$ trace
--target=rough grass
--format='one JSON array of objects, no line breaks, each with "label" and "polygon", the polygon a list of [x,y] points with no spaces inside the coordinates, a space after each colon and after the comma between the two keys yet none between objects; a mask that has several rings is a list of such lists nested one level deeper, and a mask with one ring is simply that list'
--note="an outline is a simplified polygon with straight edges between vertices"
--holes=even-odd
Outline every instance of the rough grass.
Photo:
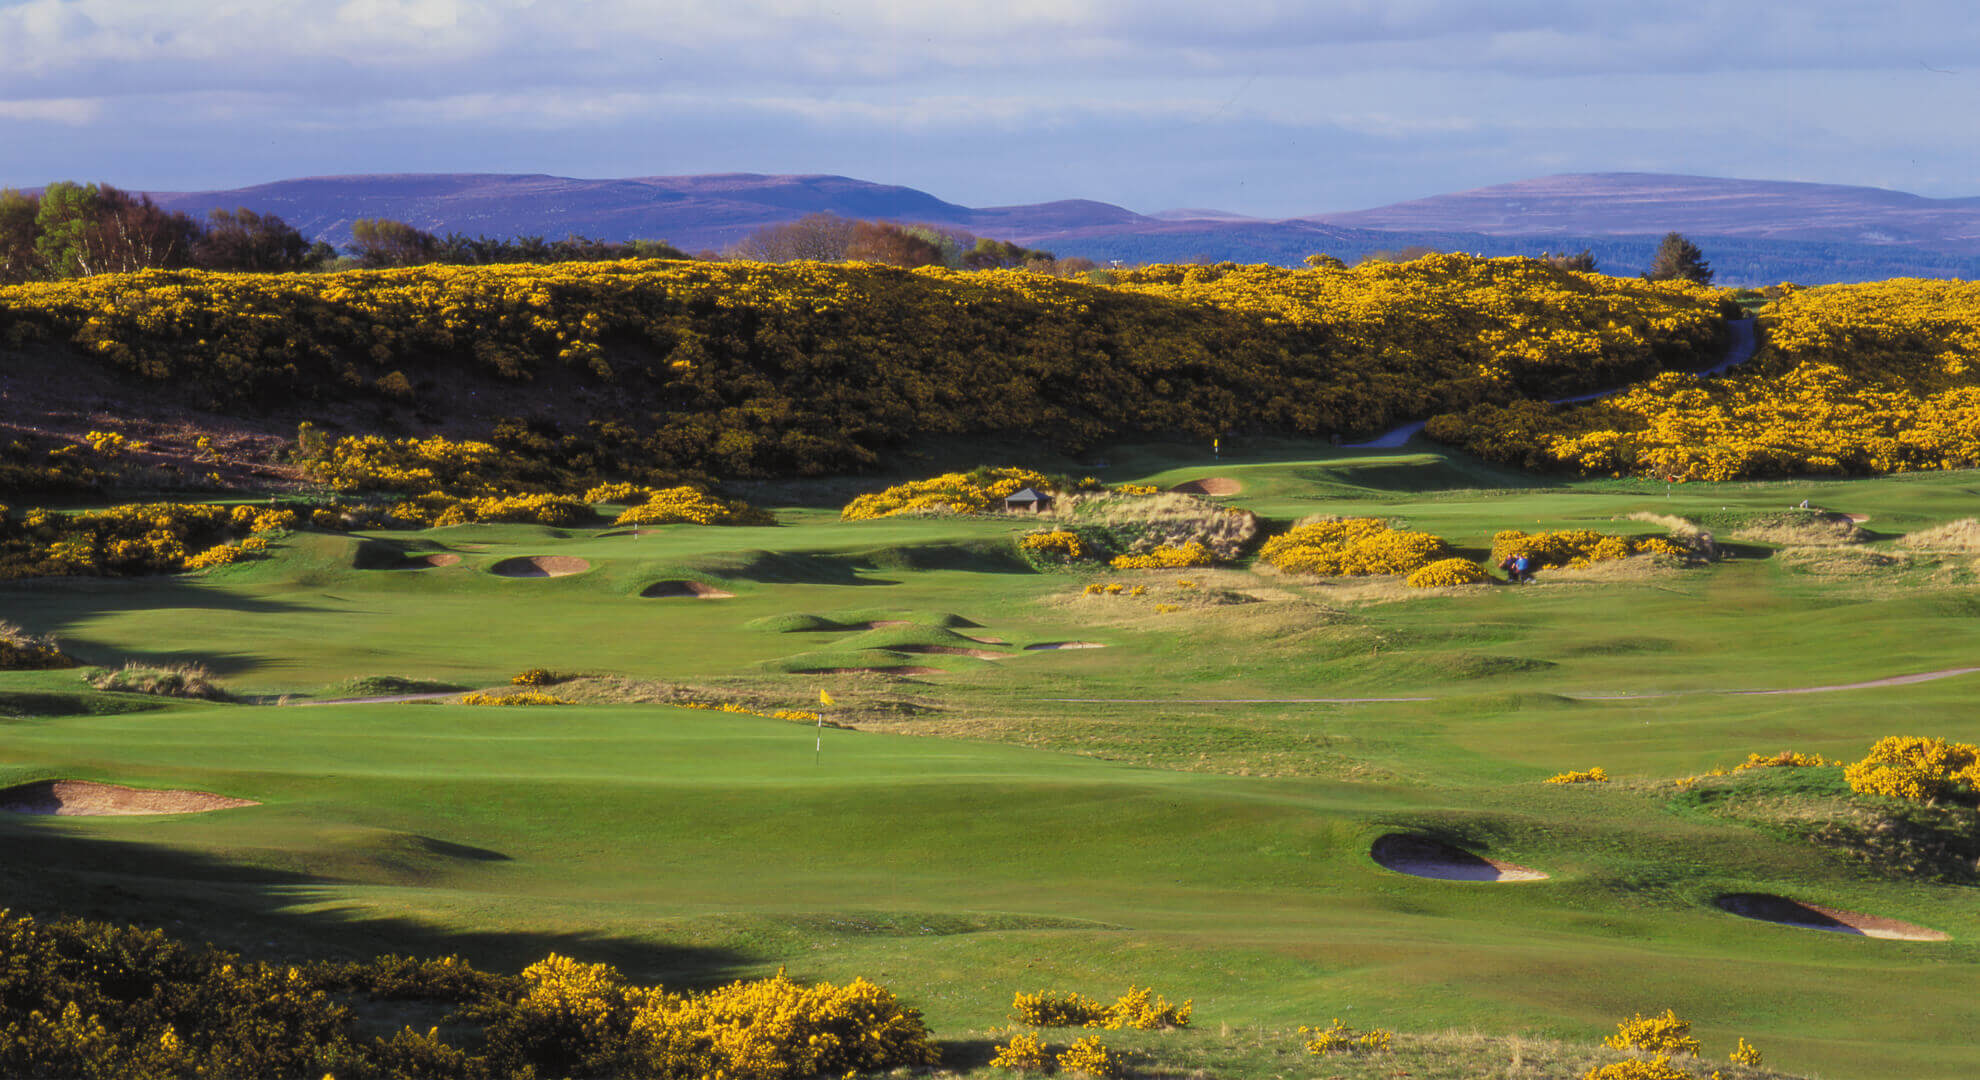
[{"label": "rough grass", "polygon": [[1198,496],[1184,493],[1166,492],[1145,496],[1117,495],[1071,500],[1066,506],[1043,514],[1044,519],[1097,528],[1106,533],[1116,549],[1139,554],[1159,546],[1181,547],[1193,541],[1205,544],[1222,562],[1237,559],[1258,536],[1261,525],[1257,515]]},{"label": "rough grass", "polygon": [[1781,565],[1795,572],[1826,579],[1858,579],[1889,575],[1910,569],[1916,561],[1909,555],[1857,548],[1814,546],[1783,547],[1774,557]]},{"label": "rough grass", "polygon": [[214,680],[210,671],[200,664],[167,665],[163,666],[129,663],[118,669],[91,669],[85,673],[85,680],[97,690],[219,701],[230,700],[233,696]]},{"label": "rough grass", "polygon": [[1785,547],[1833,546],[1860,543],[1865,539],[1863,530],[1846,515],[1817,510],[1788,509],[1779,511],[1709,512],[1700,516],[1700,525],[1739,539]]},{"label": "rough grass", "polygon": [[468,690],[468,686],[459,683],[394,675],[373,675],[350,679],[338,685],[335,689],[340,696],[364,697],[405,695],[427,693],[442,693]]},{"label": "rough grass", "polygon": [[1920,551],[1963,554],[1980,553],[1980,520],[1970,517],[1953,521],[1943,525],[1910,533],[1900,538],[1898,543],[1902,546]]},{"label": "rough grass", "polygon": [[75,667],[75,661],[62,652],[54,636],[32,634],[21,627],[6,620],[0,620],[0,670],[42,670]]}]

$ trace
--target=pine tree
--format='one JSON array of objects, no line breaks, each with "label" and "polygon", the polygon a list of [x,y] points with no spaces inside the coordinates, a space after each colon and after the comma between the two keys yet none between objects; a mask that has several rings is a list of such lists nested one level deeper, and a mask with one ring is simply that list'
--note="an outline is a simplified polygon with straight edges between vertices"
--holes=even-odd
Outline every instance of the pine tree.
[{"label": "pine tree", "polygon": [[1698,247],[1675,230],[1664,237],[1655,253],[1650,269],[1642,277],[1654,281],[1685,279],[1700,284],[1710,284],[1714,274]]}]

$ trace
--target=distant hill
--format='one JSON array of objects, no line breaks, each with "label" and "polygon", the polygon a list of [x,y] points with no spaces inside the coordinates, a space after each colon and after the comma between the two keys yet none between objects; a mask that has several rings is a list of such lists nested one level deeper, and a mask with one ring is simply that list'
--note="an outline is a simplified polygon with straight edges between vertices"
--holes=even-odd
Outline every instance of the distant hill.
[{"label": "distant hill", "polygon": [[1980,198],[1934,199],[1877,188],[1639,173],[1559,175],[1409,201],[1358,212],[1315,215],[1310,220],[1373,230],[1467,232],[1494,235],[1658,235],[1674,230],[1693,235],[1872,245],[1910,245],[1966,254],[1980,254]]},{"label": "distant hill", "polygon": [[227,191],[151,193],[162,205],[203,216],[210,208],[243,206],[277,214],[312,238],[346,244],[353,219],[391,217],[437,233],[666,240],[687,250],[725,249],[757,229],[814,213],[932,224],[1105,262],[1239,261],[1292,265],[1319,251],[1352,262],[1372,252],[1421,246],[1499,256],[1590,248],[1605,272],[1633,275],[1647,266],[1659,236],[1676,229],[1700,244],[1725,285],[1871,280],[1899,276],[1980,278],[1980,199],[1933,199],[1873,188],[1632,173],[1561,175],[1367,209],[1272,222],[1202,207],[1142,214],[1112,204],[1080,199],[984,208],[965,207],[915,189],[838,176],[733,174],[606,179],[497,174],[366,175],[294,179]]}]

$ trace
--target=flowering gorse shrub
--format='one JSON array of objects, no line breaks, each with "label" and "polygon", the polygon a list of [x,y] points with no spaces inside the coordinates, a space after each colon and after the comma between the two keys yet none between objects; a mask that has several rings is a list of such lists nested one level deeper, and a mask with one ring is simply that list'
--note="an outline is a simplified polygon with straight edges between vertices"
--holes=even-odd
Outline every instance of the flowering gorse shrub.
[{"label": "flowering gorse shrub", "polygon": [[1729,1054],[1729,1063],[1750,1067],[1759,1067],[1764,1063],[1762,1053],[1746,1041],[1743,1037],[1739,1037],[1737,1045]]},{"label": "flowering gorse shrub", "polygon": [[63,653],[52,636],[35,635],[6,620],[0,620],[0,671],[13,670],[34,670],[67,668],[75,666],[75,661]]},{"label": "flowering gorse shrub", "polygon": [[1320,1056],[1343,1053],[1373,1053],[1391,1049],[1393,1038],[1392,1032],[1382,1029],[1356,1030],[1336,1017],[1328,1028],[1298,1028],[1298,1034],[1311,1037],[1303,1044],[1310,1055]]},{"label": "flowering gorse shrub", "polygon": [[1773,755],[1749,754],[1745,761],[1735,766],[1732,771],[1736,772],[1762,768],[1801,768],[1839,766],[1844,764],[1838,761],[1829,761],[1819,754],[1804,754],[1790,750],[1783,750]]},{"label": "flowering gorse shrub", "polygon": [[1533,401],[1478,406],[1430,420],[1426,434],[1492,460],[1583,473],[1713,481],[1782,474],[1867,474],[1980,466],[1980,283],[1900,278],[1890,281],[1789,290],[1766,310],[1765,346],[1754,360],[1709,382],[1683,374],[1662,374],[1601,402],[1556,407]]},{"label": "flowering gorse shrub", "polygon": [[1697,1054],[1701,1044],[1690,1035],[1690,1022],[1676,1016],[1673,1010],[1667,1009],[1664,1014],[1657,1016],[1645,1016],[1639,1013],[1619,1022],[1617,1032],[1603,1039],[1607,1045],[1618,1050],[1638,1050],[1656,1053],[1672,1053]]},{"label": "flowering gorse shrub", "polygon": [[[671,703],[680,708],[715,711],[732,714],[754,716],[803,723],[819,723],[822,719],[820,712],[798,709],[778,709],[765,711],[734,703],[713,703],[694,701],[680,701]],[[841,727],[847,726],[836,722],[824,721],[824,726]]]},{"label": "flowering gorse shrub", "polygon": [[1698,1080],[1694,1075],[1670,1065],[1668,1055],[1660,1054],[1650,1058],[1628,1058],[1593,1068],[1582,1076],[1582,1080]]},{"label": "flowering gorse shrub", "polygon": [[1544,780],[1549,784],[1573,784],[1606,782],[1610,779],[1605,769],[1598,766],[1585,771],[1570,771],[1561,773]]},{"label": "flowering gorse shrub", "polygon": [[1395,530],[1379,518],[1324,518],[1301,522],[1286,533],[1268,539],[1259,551],[1260,560],[1285,572],[1333,576],[1388,574],[1410,574],[1451,555],[1444,539],[1427,533]]},{"label": "flowering gorse shrub", "polygon": [[684,523],[702,525],[770,525],[775,523],[773,515],[740,501],[722,499],[690,486],[677,486],[663,489],[648,489],[645,501],[626,510],[614,520],[617,525],[659,525]]},{"label": "flowering gorse shrub", "polygon": [[1179,547],[1163,545],[1143,553],[1119,555],[1110,560],[1110,565],[1117,569],[1172,569],[1212,565],[1215,560],[1213,553],[1204,543],[1191,541]]},{"label": "flowering gorse shrub", "polygon": [[1119,1053],[1108,1048],[1094,1035],[1074,1041],[1064,1052],[1057,1055],[1057,1062],[1064,1073],[1092,1078],[1092,1080],[1114,1080],[1122,1075],[1124,1064]]},{"label": "flowering gorse shrub", "polygon": [[1431,588],[1452,587],[1487,583],[1491,577],[1473,561],[1460,558],[1449,558],[1432,562],[1410,574],[1405,582],[1412,588]]},{"label": "flowering gorse shrub", "polygon": [[1085,550],[1077,533],[1062,528],[1048,531],[1030,533],[1020,538],[1019,547],[1024,551],[1069,562],[1085,557]]},{"label": "flowering gorse shrub", "polygon": [[1007,1044],[996,1047],[996,1052],[990,1062],[990,1066],[1022,1072],[1032,1072],[1043,1073],[1051,1071],[1053,1060],[1042,1040],[1034,1033],[1021,1032],[1013,1034]]},{"label": "flowering gorse shrub", "polygon": [[1015,1022],[1037,1027],[1098,1026],[1104,1022],[1108,1009],[1105,1004],[1077,992],[1040,991],[1032,994],[1019,992],[1014,997],[1010,1019]]},{"label": "flowering gorse shrub", "polygon": [[1657,553],[1683,558],[1689,557],[1689,548],[1662,537],[1630,537],[1607,535],[1591,530],[1565,530],[1530,534],[1517,530],[1507,530],[1494,534],[1491,559],[1496,563],[1512,555],[1524,553],[1540,568],[1581,568],[1596,562],[1619,559],[1642,553]]},{"label": "flowering gorse shrub", "polygon": [[462,696],[460,704],[482,706],[541,706],[574,704],[569,701],[552,695],[534,691],[519,691],[504,693],[472,692]]},{"label": "flowering gorse shrub", "polygon": [[1877,741],[1863,760],[1845,766],[1844,778],[1854,792],[1920,801],[1968,795],[1980,790],[1980,746],[1932,738],[1909,736],[1890,736]]},{"label": "flowering gorse shrub", "polygon": [[957,514],[982,514],[1002,510],[1005,498],[1027,487],[1049,493],[1060,492],[1065,486],[1063,482],[1031,470],[1013,467],[983,468],[967,473],[950,473],[927,479],[895,485],[880,492],[856,496],[840,513],[843,520],[866,520],[895,515]]}]

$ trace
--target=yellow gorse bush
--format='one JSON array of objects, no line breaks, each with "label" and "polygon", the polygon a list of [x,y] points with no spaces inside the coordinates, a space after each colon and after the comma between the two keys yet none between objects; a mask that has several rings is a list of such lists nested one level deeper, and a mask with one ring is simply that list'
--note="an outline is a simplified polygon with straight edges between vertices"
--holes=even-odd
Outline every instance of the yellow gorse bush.
[{"label": "yellow gorse bush", "polygon": [[1552,776],[1543,782],[1550,784],[1571,784],[1608,782],[1610,778],[1605,769],[1598,766],[1585,771],[1569,771]]},{"label": "yellow gorse bush", "polygon": [[1055,492],[1058,486],[1044,474],[1016,467],[981,468],[970,473],[950,473],[927,479],[894,485],[879,492],[857,496],[842,511],[842,520],[866,520],[895,515],[949,514],[979,514],[1002,510],[1005,498],[1027,487],[1046,492]]},{"label": "yellow gorse bush", "polygon": [[1494,534],[1491,559],[1496,563],[1512,555],[1524,553],[1540,568],[1580,568],[1596,562],[1625,558],[1635,554],[1658,553],[1683,558],[1689,557],[1689,548],[1663,537],[1628,537],[1603,534],[1593,530],[1568,530],[1527,533],[1517,530],[1507,530]]},{"label": "yellow gorse bush", "polygon": [[1124,1064],[1120,1054],[1104,1046],[1096,1035],[1074,1041],[1064,1052],[1057,1055],[1057,1062],[1064,1073],[1092,1078],[1092,1080],[1114,1080],[1122,1075]]},{"label": "yellow gorse bush", "polygon": [[1372,1053],[1392,1049],[1393,1034],[1385,1029],[1356,1030],[1336,1017],[1328,1028],[1299,1027],[1298,1034],[1311,1037],[1303,1044],[1308,1053],[1317,1056],[1344,1053]]},{"label": "yellow gorse bush", "polygon": [[178,382],[223,402],[326,399],[358,393],[392,403],[464,372],[523,384],[547,376],[641,402],[626,415],[652,427],[635,435],[658,466],[733,476],[870,468],[890,444],[917,435],[1031,431],[1074,447],[1130,432],[1186,432],[1206,437],[1244,425],[1312,435],[1361,432],[1533,388],[1564,394],[1696,364],[1709,353],[1718,319],[1716,293],[1691,286],[1568,273],[1531,259],[1433,255],[1413,262],[1322,270],[1228,265],[1117,270],[1111,287],[1018,271],[964,273],[876,266],[641,260],[546,265],[435,266],[316,275],[154,271],[0,287],[0,347],[65,346],[81,358],[146,380]]},{"label": "yellow gorse bush", "polygon": [[[764,711],[733,703],[712,703],[692,701],[673,702],[676,707],[688,709],[715,711],[738,715],[744,715],[806,723],[815,723],[821,721],[821,714],[815,711],[795,709],[780,709]],[[844,725],[828,722],[826,726],[844,727]]]},{"label": "yellow gorse bush", "polygon": [[1208,546],[1199,541],[1191,541],[1180,546],[1160,545],[1144,553],[1119,555],[1110,560],[1110,565],[1117,569],[1173,569],[1213,565],[1215,557]]},{"label": "yellow gorse bush", "polygon": [[1019,545],[1022,550],[1055,557],[1068,561],[1084,558],[1085,551],[1077,534],[1068,530],[1056,529],[1048,531],[1027,534],[1020,539]]},{"label": "yellow gorse bush", "polygon": [[1491,580],[1488,574],[1473,561],[1455,557],[1432,562],[1410,574],[1405,582],[1414,588],[1435,588],[1482,584]]},{"label": "yellow gorse bush", "polygon": [[1746,1041],[1743,1037],[1739,1037],[1736,1048],[1729,1053],[1729,1063],[1756,1068],[1763,1064],[1763,1056],[1761,1052]]},{"label": "yellow gorse bush", "polygon": [[1890,736],[1877,741],[1863,760],[1845,766],[1844,778],[1854,792],[1920,801],[1944,798],[1980,790],[1980,746],[1917,736]]},{"label": "yellow gorse bush", "polygon": [[53,637],[32,634],[8,621],[0,620],[0,671],[53,669],[73,667],[76,663],[63,653]]},{"label": "yellow gorse bush", "polygon": [[1478,406],[1431,420],[1426,431],[1432,437],[1494,460],[1601,475],[1633,475],[1710,481],[1783,474],[1864,474],[1980,466],[1980,283],[1899,278],[1891,281],[1790,290],[1765,312],[1765,347],[1754,361],[1708,382],[1683,374],[1664,374],[1602,401],[1559,408],[1536,402]]},{"label": "yellow gorse bush", "polygon": [[[690,486],[678,486],[664,489],[645,489],[647,496],[645,501],[626,510],[614,520],[617,525],[654,525],[677,524],[718,525],[769,525],[775,523],[772,515],[740,501],[722,499]],[[605,501],[591,499],[588,492],[585,502]]]},{"label": "yellow gorse bush", "polygon": [[1427,533],[1395,530],[1379,518],[1343,518],[1308,521],[1266,541],[1259,551],[1260,560],[1285,572],[1333,576],[1349,576],[1383,574],[1410,574],[1451,555],[1444,539]]},{"label": "yellow gorse bush", "polygon": [[1746,760],[1733,768],[1734,772],[1763,768],[1796,768],[1838,766],[1843,763],[1827,761],[1821,754],[1804,754],[1790,750],[1783,750],[1773,755],[1749,754]]},{"label": "yellow gorse bush", "polygon": [[534,706],[567,705],[574,703],[554,696],[536,691],[518,691],[505,693],[471,692],[462,696],[460,704],[482,706]]},{"label": "yellow gorse bush", "polygon": [[1033,994],[1018,992],[1014,997],[1010,1019],[1015,1022],[1037,1027],[1099,1026],[1107,1016],[1108,1007],[1103,1003],[1076,992],[1041,991]]},{"label": "yellow gorse bush", "polygon": [[1647,1017],[1639,1013],[1619,1022],[1617,1032],[1603,1039],[1607,1045],[1618,1050],[1637,1050],[1663,1054],[1673,1053],[1698,1054],[1701,1044],[1690,1035],[1690,1022],[1676,1016],[1674,1010],[1667,1009],[1663,1015]]},{"label": "yellow gorse bush", "polygon": [[1630,1058],[1595,1067],[1583,1075],[1582,1080],[1698,1080],[1694,1075],[1670,1065],[1668,1055],[1660,1054],[1647,1059]]},{"label": "yellow gorse bush", "polygon": [[990,1062],[990,1066],[1022,1072],[1046,1073],[1051,1071],[1053,1060],[1042,1040],[1034,1033],[1022,1032],[1013,1034],[1007,1044],[996,1047],[996,1051]]}]

